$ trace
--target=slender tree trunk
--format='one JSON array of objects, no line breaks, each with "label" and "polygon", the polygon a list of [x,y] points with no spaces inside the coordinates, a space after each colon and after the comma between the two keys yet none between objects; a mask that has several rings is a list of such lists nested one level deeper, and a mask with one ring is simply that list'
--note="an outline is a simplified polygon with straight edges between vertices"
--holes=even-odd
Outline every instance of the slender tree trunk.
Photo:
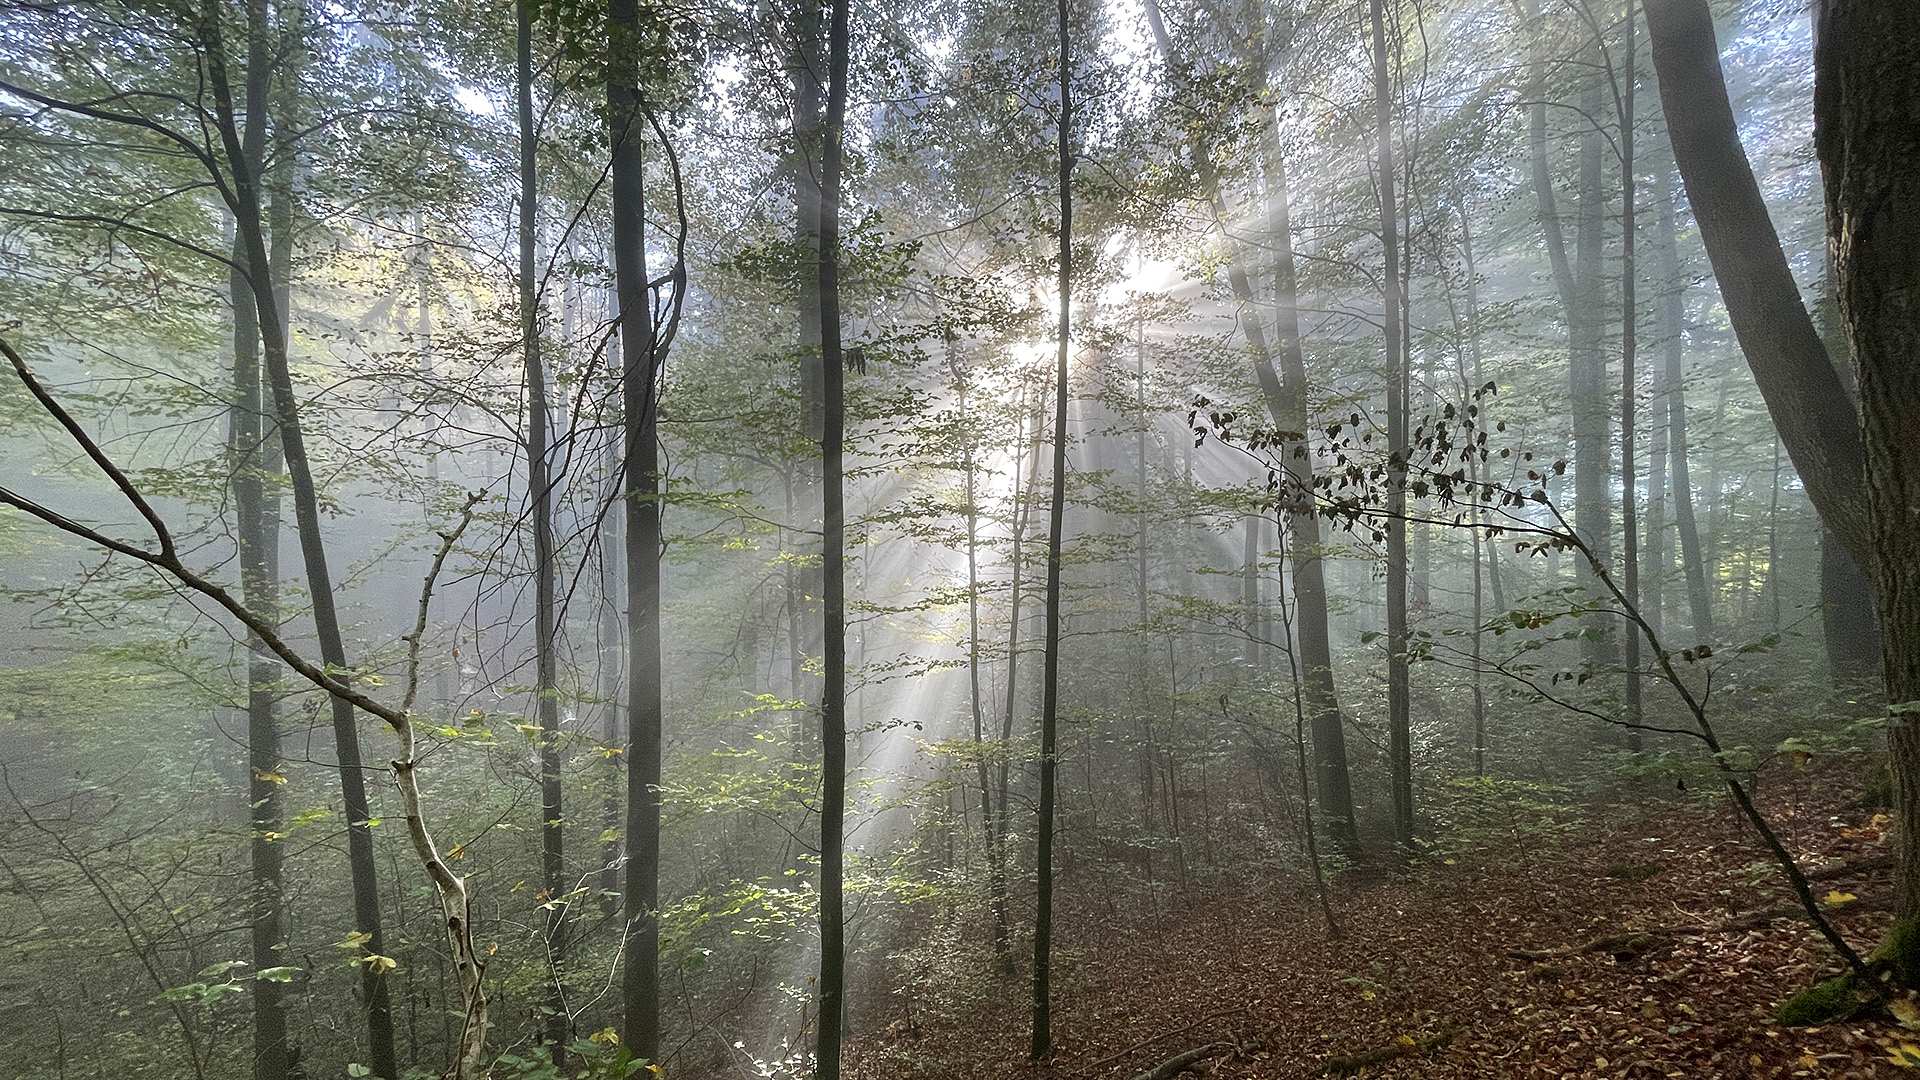
[{"label": "slender tree trunk", "polygon": [[520,329],[527,395],[526,459],[529,507],[533,535],[535,610],[535,703],[540,745],[539,751],[543,898],[548,906],[546,940],[549,980],[545,1036],[555,1068],[567,1068],[570,1019],[565,987],[565,939],[567,920],[561,780],[561,755],[557,681],[554,542],[552,524],[552,481],[549,475],[548,380],[542,351],[539,286],[536,276],[538,187],[537,161],[538,137],[534,119],[532,45],[532,0],[517,0],[516,5],[516,86],[519,151],[518,288]]},{"label": "slender tree trunk", "polygon": [[[1571,301],[1569,387],[1573,421],[1573,459],[1576,529],[1604,565],[1611,565],[1611,415],[1603,340],[1603,213],[1601,133],[1598,126],[1602,108],[1600,75],[1597,69],[1583,80],[1580,91],[1580,110],[1584,120],[1579,138],[1579,197],[1573,270],[1575,294]],[[1596,669],[1608,663],[1613,650],[1608,638],[1582,638],[1584,663]],[[1592,594],[1600,591],[1584,560],[1575,560],[1576,573]]]},{"label": "slender tree trunk", "polygon": [[[1038,491],[1039,463],[1044,427],[1044,419],[1037,405],[1031,444],[1022,443],[1027,459],[1028,475],[1023,485],[1019,480],[1017,469],[1009,564],[1011,579],[1010,611],[1007,640],[1006,698],[1000,734],[1002,753],[996,784],[996,812],[1002,824],[1003,835],[1009,832],[1010,754],[1018,703],[1018,658],[1023,594],[1024,540]],[[1002,964],[1004,973],[1012,974],[1012,960],[1010,952]]]},{"label": "slender tree trunk", "polygon": [[967,534],[969,699],[981,802],[982,826],[988,870],[988,899],[993,928],[995,956],[1004,958],[1010,954],[1010,933],[1004,872],[1003,839],[995,809],[986,742],[981,673],[978,555],[979,519],[975,441],[972,428],[973,418],[967,413],[967,375],[954,366],[961,423],[964,431],[963,461]]},{"label": "slender tree trunk", "polygon": [[[285,325],[269,276],[249,274],[248,283],[256,314],[266,383],[270,387],[295,508],[297,529],[323,663],[332,671],[346,671],[348,666],[321,528],[316,488],[305,447],[299,404],[291,381]],[[386,957],[371,832],[371,821],[353,706],[336,693],[329,698],[343,793],[357,932],[369,935],[365,945],[369,956]],[[249,267],[271,267],[262,219],[261,178],[246,155],[243,135],[235,128],[217,7],[205,7],[200,30],[209,83],[215,94],[220,136],[228,155],[237,235]],[[398,1077],[387,980],[379,963],[362,964],[361,994],[369,1029],[368,1053],[373,1074],[385,1078]]]},{"label": "slender tree trunk", "polygon": [[609,109],[614,260],[622,387],[628,648],[626,873],[622,981],[625,1044],[638,1059],[660,1061],[658,941],[661,746],[664,720],[660,609],[661,494],[657,424],[658,329],[652,321],[645,247],[645,181],[642,151],[645,110],[638,64],[645,48],[637,0],[612,0],[609,12]]},{"label": "slender tree trunk", "polygon": [[1714,627],[1690,475],[1686,398],[1684,382],[1685,281],[1678,254],[1674,199],[1665,169],[1655,172],[1656,196],[1660,205],[1657,240],[1660,256],[1660,276],[1667,284],[1661,307],[1660,335],[1664,352],[1662,394],[1667,404],[1667,441],[1675,526],[1678,535],[1694,640],[1704,643],[1714,640]]},{"label": "slender tree trunk", "polygon": [[1895,784],[1896,924],[1891,940],[1905,943],[1891,958],[1899,981],[1915,985],[1914,919],[1920,918],[1920,505],[1920,346],[1920,131],[1912,122],[1920,97],[1920,25],[1901,4],[1856,0],[1826,0],[1816,44],[1815,143],[1825,171],[1829,240],[1835,259],[1838,293],[1859,381],[1873,577],[1877,585],[1886,691],[1894,710],[1888,736]]},{"label": "slender tree trunk", "polygon": [[1062,560],[1067,459],[1068,367],[1071,341],[1072,231],[1072,179],[1075,163],[1071,142],[1072,108],[1072,66],[1069,0],[1057,0],[1060,110],[1057,128],[1057,151],[1059,196],[1058,347],[1054,385],[1053,467],[1048,550],[1040,760],[1040,784],[1037,830],[1037,902],[1033,983],[1033,1021],[1030,1057],[1040,1060],[1051,1051],[1051,965],[1056,753],[1062,600]]},{"label": "slender tree trunk", "polygon": [[824,419],[822,434],[824,657],[825,690],[822,708],[822,742],[820,956],[817,1073],[818,1080],[838,1080],[844,1015],[844,938],[843,879],[847,722],[845,532],[843,457],[844,449],[844,373],[840,300],[840,191],[849,63],[849,0],[832,0],[827,46],[830,66],[823,152],[821,156],[818,279]]},{"label": "slender tree trunk", "polygon": [[1377,146],[1376,178],[1379,186],[1381,231],[1384,261],[1383,329],[1387,359],[1388,507],[1386,522],[1387,570],[1388,723],[1390,782],[1393,810],[1393,838],[1403,854],[1411,850],[1414,818],[1411,765],[1409,639],[1407,623],[1408,586],[1406,477],[1409,454],[1409,373],[1401,344],[1398,218],[1395,205],[1392,123],[1392,91],[1388,68],[1384,0],[1371,0],[1374,99]]},{"label": "slender tree trunk", "polygon": [[[1637,409],[1636,192],[1634,137],[1638,0],[1629,0],[1625,33],[1625,70],[1620,89],[1620,146],[1622,185],[1621,227],[1622,231],[1622,354],[1621,397],[1623,588],[1629,607],[1640,609],[1639,541],[1637,516],[1638,478],[1635,462]],[[1642,716],[1640,635],[1629,632],[1623,636],[1627,720],[1637,724]],[[1627,729],[1627,749],[1638,752],[1643,742],[1638,728]]]},{"label": "slender tree trunk", "polygon": [[1246,635],[1243,647],[1243,661],[1251,668],[1258,667],[1263,651],[1263,629],[1261,621],[1260,560],[1260,532],[1264,518],[1250,515],[1243,520],[1242,606],[1244,613]]},{"label": "slender tree trunk", "polygon": [[1653,55],[1675,160],[1734,331],[1784,444],[1820,516],[1841,537],[1859,560],[1875,556],[1874,539],[1868,516],[1859,417],[1806,310],[1740,141],[1719,60],[1719,51],[1707,0],[1651,0],[1645,5]]},{"label": "slender tree trunk", "polygon": [[[245,246],[235,231],[229,295],[233,313],[233,375],[235,399],[230,412],[229,455],[243,598],[248,607],[271,625],[279,622],[278,515],[269,515],[265,450],[269,441],[261,380],[259,324]],[[283,965],[284,933],[281,920],[284,814],[282,793],[285,777],[275,703],[279,670],[258,634],[248,635],[247,741],[249,768],[249,845],[251,880],[251,962],[256,972]],[[266,0],[248,2],[248,59],[243,147],[252,170],[263,171],[267,137],[271,44]],[[292,1064],[285,998],[281,983],[256,978],[253,1001],[253,1080],[285,1080]]]},{"label": "slender tree trunk", "polygon": [[[1467,341],[1471,370],[1471,382],[1467,390],[1471,398],[1485,385],[1478,296],[1478,277],[1470,219],[1467,206],[1463,199],[1459,207],[1462,226],[1462,253],[1467,285]],[[1484,555],[1487,583],[1490,587],[1495,609],[1505,612],[1508,608],[1498,558],[1498,543],[1495,537],[1487,535],[1484,540]],[[1479,401],[1480,418],[1483,428],[1486,423],[1486,402]],[[1484,699],[1482,694],[1478,699],[1482,703],[1477,707],[1483,709]],[[1481,555],[1476,547],[1476,563]]]},{"label": "slender tree trunk", "polygon": [[[1288,493],[1283,513],[1294,594],[1294,628],[1314,758],[1315,792],[1326,828],[1339,849],[1350,856],[1356,848],[1357,838],[1342,716],[1333,674],[1321,520],[1316,512],[1314,472],[1309,438],[1308,385],[1298,315],[1298,288],[1291,234],[1289,185],[1276,114],[1267,116],[1265,168],[1269,242],[1273,255],[1275,337],[1273,354],[1259,349],[1254,371],[1276,429],[1301,435],[1281,451]],[[1277,373],[1269,355],[1277,355],[1280,367]]]}]

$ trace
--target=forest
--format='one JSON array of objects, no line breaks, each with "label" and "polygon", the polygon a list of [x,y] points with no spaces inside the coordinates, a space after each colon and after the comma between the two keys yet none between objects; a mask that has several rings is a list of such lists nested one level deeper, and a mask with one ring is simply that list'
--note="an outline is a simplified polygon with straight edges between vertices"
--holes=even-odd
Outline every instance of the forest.
[{"label": "forest", "polygon": [[756,1078],[1894,1077],[1920,1064],[1920,31],[1904,0],[695,0],[0,0],[0,1075],[41,1080]]}]

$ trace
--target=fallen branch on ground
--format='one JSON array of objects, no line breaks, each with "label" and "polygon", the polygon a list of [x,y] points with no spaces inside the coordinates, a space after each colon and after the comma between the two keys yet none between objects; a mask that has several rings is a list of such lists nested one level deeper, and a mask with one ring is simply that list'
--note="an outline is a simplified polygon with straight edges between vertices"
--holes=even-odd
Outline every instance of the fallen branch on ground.
[{"label": "fallen branch on ground", "polygon": [[[1752,930],[1781,919],[1809,921],[1806,913],[1798,906],[1759,910],[1734,916],[1717,924],[1651,928],[1631,933],[1601,936],[1579,945],[1544,950],[1510,949],[1505,952],[1510,958],[1533,961],[1564,958],[1601,952],[1611,953],[1619,961],[1631,960],[1650,950],[1663,937],[1682,937]],[[1850,901],[1855,910],[1881,910],[1887,906],[1882,900]]]},{"label": "fallen branch on ground", "polygon": [[1221,1053],[1238,1051],[1242,1048],[1231,1042],[1218,1042],[1187,1050],[1168,1059],[1156,1066],[1136,1075],[1132,1080],[1169,1080],[1203,1060]]},{"label": "fallen branch on ground", "polygon": [[1449,1045],[1455,1036],[1455,1030],[1450,1023],[1443,1023],[1440,1029],[1432,1035],[1416,1040],[1403,1036],[1404,1041],[1376,1048],[1357,1054],[1329,1059],[1319,1070],[1319,1075],[1334,1076],[1349,1076],[1375,1065],[1383,1064],[1411,1054],[1431,1052]]},{"label": "fallen branch on ground", "polygon": [[1248,1006],[1244,1005],[1211,1013],[1183,1027],[1162,1032],[1076,1071],[1082,1075],[1094,1073],[1105,1066],[1121,1060],[1140,1050],[1169,1038],[1192,1030],[1207,1022],[1247,1011]]}]

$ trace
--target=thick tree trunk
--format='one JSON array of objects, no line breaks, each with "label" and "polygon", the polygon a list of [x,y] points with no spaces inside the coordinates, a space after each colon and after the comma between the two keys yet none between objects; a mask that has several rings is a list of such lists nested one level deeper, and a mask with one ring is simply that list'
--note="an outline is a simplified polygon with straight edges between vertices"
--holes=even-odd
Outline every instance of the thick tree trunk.
[{"label": "thick tree trunk", "polygon": [[[1824,645],[1831,679],[1862,681],[1880,678],[1882,643],[1878,627],[1874,588],[1865,571],[1831,529],[1822,524],[1820,536],[1820,594]],[[1857,387],[1846,327],[1840,311],[1833,266],[1829,256],[1817,310],[1817,325],[1844,386]]]},{"label": "thick tree trunk", "polygon": [[1058,69],[1060,108],[1057,127],[1057,154],[1059,211],[1057,356],[1055,369],[1052,474],[1046,591],[1045,647],[1043,668],[1039,800],[1037,827],[1037,883],[1033,986],[1033,1019],[1030,1057],[1043,1058],[1051,1051],[1051,963],[1056,757],[1062,604],[1062,564],[1067,457],[1068,372],[1071,341],[1072,233],[1072,179],[1076,160],[1070,139],[1073,117],[1071,31],[1068,0],[1057,0]]},{"label": "thick tree trunk", "polygon": [[1840,302],[1859,379],[1872,574],[1878,586],[1886,689],[1894,711],[1888,737],[1896,788],[1896,909],[1909,947],[1897,974],[1911,986],[1913,981],[1912,923],[1920,914],[1920,363],[1920,177],[1920,24],[1904,6],[1884,0],[1826,0],[1816,47],[1816,146],[1825,170],[1828,227]]},{"label": "thick tree trunk", "polygon": [[1719,62],[1719,53],[1707,0],[1647,0],[1646,11],[1654,62],[1676,162],[1737,338],[1783,442],[1821,518],[1863,560],[1874,555],[1874,535],[1868,517],[1859,419],[1801,298],[1742,146]]},{"label": "thick tree trunk", "polygon": [[661,495],[657,425],[658,329],[652,321],[645,247],[645,182],[642,146],[645,117],[638,63],[645,48],[636,0],[612,0],[609,12],[609,109],[614,261],[622,388],[628,646],[626,875],[622,981],[625,1044],[637,1058],[657,1063],[660,1057],[658,941],[660,796],[663,719],[660,605]]}]

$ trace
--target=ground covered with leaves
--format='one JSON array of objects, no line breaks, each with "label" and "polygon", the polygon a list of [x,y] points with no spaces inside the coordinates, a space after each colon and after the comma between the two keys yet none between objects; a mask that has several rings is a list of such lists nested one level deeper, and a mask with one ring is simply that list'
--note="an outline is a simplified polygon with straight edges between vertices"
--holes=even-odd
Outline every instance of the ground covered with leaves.
[{"label": "ground covered with leaves", "polygon": [[[1342,937],[1333,939],[1310,896],[1251,884],[1177,887],[1125,901],[1098,890],[1075,889],[1055,923],[1064,929],[1056,960],[1055,1052],[1043,1063],[1026,1062],[1030,1012],[1023,978],[1009,978],[958,1006],[900,1000],[891,1023],[854,1041],[847,1073],[858,1080],[953,1076],[1064,1080],[1132,1080],[1199,1049],[1193,1069],[1218,1080],[1263,1080],[1312,1076],[1633,1078],[1920,1077],[1920,1010],[1911,999],[1894,1001],[1891,1014],[1813,1028],[1784,1027],[1773,1019],[1784,998],[1839,969],[1831,949],[1793,907],[1786,880],[1724,798],[1671,791],[1671,781],[1608,806],[1523,815],[1423,856],[1404,874],[1356,869],[1339,876],[1331,899]],[[1839,777],[1782,768],[1761,782],[1762,806],[1813,881],[1837,925],[1864,953],[1885,929],[1890,892],[1884,816],[1854,800]]]}]

